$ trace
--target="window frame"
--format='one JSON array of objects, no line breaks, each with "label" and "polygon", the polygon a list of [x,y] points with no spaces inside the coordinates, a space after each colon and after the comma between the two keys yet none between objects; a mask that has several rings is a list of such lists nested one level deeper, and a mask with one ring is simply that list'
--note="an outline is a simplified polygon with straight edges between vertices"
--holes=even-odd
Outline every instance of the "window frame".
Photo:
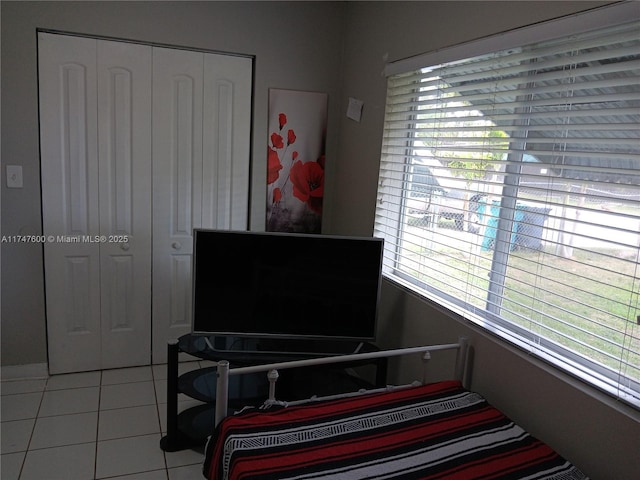
[{"label": "window frame", "polygon": [[[597,8],[590,11],[515,30],[501,34],[391,63],[384,69],[387,76],[418,70],[426,66],[450,62],[502,50],[505,44],[516,47],[553,39],[628,22],[630,18],[640,18],[636,5],[626,2],[621,4]],[[507,341],[530,352],[530,346],[519,337],[532,335],[525,327],[516,326],[487,309],[480,312],[468,309],[471,305],[426,284],[395,268],[391,276],[384,273],[386,278],[435,303],[442,306]],[[582,356],[550,341],[539,343],[535,356],[636,408],[640,408],[640,399],[628,397],[619,389],[612,391],[608,370],[593,360]],[[506,237],[500,244],[509,245],[513,218],[504,218],[501,212],[498,234]],[[380,231],[390,229],[400,233],[406,198],[401,198],[396,208],[398,225],[381,227]],[[502,208],[514,214],[517,196],[507,191],[506,197],[512,200],[512,208]],[[410,157],[414,148],[409,137],[405,147],[405,156]],[[503,187],[516,191],[516,187],[503,180]],[[640,393],[640,383],[632,382],[634,392]],[[581,366],[586,364],[592,375],[587,375]],[[415,164],[405,163],[414,175]],[[505,179],[512,173],[521,175],[506,168]],[[511,137],[510,142],[517,141],[517,137]],[[397,265],[398,261],[392,260],[392,264]],[[492,303],[489,293],[488,304]],[[402,234],[395,234],[399,239]],[[503,267],[506,271],[506,261]]]}]

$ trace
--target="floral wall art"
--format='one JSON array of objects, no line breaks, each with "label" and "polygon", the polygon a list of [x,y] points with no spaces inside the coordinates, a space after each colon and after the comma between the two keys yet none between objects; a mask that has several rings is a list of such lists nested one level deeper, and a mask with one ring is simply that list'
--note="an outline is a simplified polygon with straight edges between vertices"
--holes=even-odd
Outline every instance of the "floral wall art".
[{"label": "floral wall art", "polygon": [[267,153],[267,208],[266,231],[306,233],[321,233],[324,183],[325,154],[328,94],[321,93],[274,89],[269,89],[269,133]]}]

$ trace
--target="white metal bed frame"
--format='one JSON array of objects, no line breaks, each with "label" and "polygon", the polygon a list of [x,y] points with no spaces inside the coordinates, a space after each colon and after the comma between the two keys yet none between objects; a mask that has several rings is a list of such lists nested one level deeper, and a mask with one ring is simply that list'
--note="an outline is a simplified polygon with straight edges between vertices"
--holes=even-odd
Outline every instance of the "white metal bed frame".
[{"label": "white metal bed frame", "polygon": [[278,370],[301,367],[352,362],[364,360],[393,357],[421,353],[424,366],[423,384],[426,378],[426,366],[431,357],[431,352],[447,350],[457,350],[454,374],[454,379],[464,382],[467,369],[467,361],[469,342],[467,337],[459,337],[457,343],[405,348],[379,351],[291,361],[244,367],[231,368],[229,362],[224,360],[218,362],[217,369],[216,403],[215,408],[215,423],[216,427],[227,415],[228,407],[229,377],[233,375],[239,375],[263,372],[267,372],[267,377],[269,381],[269,395],[267,402],[275,403],[275,390],[278,377]]}]

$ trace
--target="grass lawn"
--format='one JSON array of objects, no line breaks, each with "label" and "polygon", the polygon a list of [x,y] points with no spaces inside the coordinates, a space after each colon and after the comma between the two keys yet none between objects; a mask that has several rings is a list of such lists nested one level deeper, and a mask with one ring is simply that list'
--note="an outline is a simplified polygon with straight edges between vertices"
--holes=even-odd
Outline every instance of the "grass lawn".
[{"label": "grass lawn", "polygon": [[[592,251],[575,249],[571,259],[556,256],[547,248],[540,251],[525,250],[512,252],[509,257],[500,316],[525,327],[541,337],[551,340],[618,372],[622,362],[632,366],[622,374],[640,382],[640,328],[636,317],[640,310],[640,268],[636,260],[626,252],[607,250]],[[438,228],[425,237],[424,231],[408,236],[404,252],[403,267],[428,285],[458,297],[463,296],[466,302],[481,309],[485,308],[493,251],[481,251],[471,234]]]}]

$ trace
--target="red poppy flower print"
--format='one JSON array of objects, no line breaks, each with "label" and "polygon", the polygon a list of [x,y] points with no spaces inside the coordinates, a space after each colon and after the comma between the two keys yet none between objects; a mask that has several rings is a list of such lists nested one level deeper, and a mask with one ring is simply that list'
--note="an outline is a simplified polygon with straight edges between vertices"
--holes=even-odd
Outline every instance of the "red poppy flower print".
[{"label": "red poppy flower print", "polygon": [[279,177],[279,172],[283,167],[276,151],[268,147],[267,183],[270,184],[274,183]]},{"label": "red poppy flower print", "polygon": [[[270,114],[267,145],[268,149],[266,210],[267,218],[266,227],[267,231],[297,231],[311,233],[319,233],[322,219],[324,188],[324,168],[325,132],[316,132],[303,120],[312,112],[308,112],[301,106],[294,106],[295,112],[286,112],[285,108],[279,107]],[[317,146],[317,136],[322,133],[321,143]]]},{"label": "red poppy flower print", "polygon": [[303,163],[300,161],[296,161],[291,168],[290,172],[290,176],[293,186],[293,193],[295,197],[304,202],[316,213],[322,213],[322,204],[324,189],[324,170],[318,163],[314,162]]},{"label": "red poppy flower print", "polygon": [[288,146],[294,143],[296,139],[296,136],[293,130],[289,129],[291,130],[288,130],[287,139],[287,146]]},{"label": "red poppy flower print", "polygon": [[271,134],[271,139],[273,147],[277,149],[281,149],[284,148],[284,145],[282,136],[276,133]]}]

